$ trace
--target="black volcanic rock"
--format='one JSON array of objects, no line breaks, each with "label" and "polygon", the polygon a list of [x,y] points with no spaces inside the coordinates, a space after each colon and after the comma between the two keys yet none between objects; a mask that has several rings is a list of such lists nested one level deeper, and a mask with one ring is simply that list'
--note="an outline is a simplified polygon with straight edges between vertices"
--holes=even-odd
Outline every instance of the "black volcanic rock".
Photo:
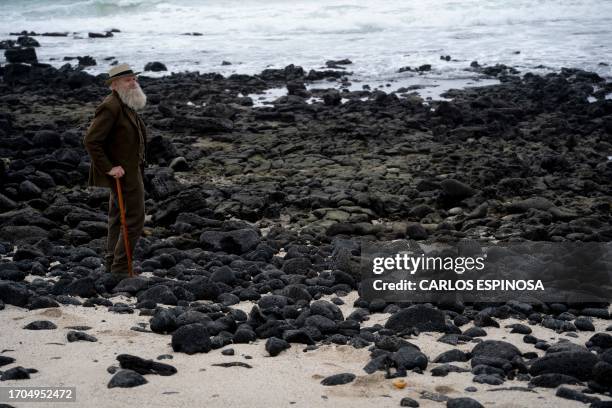
[{"label": "black volcanic rock", "polygon": [[52,330],[57,329],[57,327],[53,322],[45,320],[38,320],[30,323],[23,327],[24,329],[29,330]]},{"label": "black volcanic rock", "polygon": [[278,355],[284,350],[290,348],[290,344],[286,341],[282,339],[275,337],[271,337],[266,341],[265,348],[269,355],[273,357]]},{"label": "black volcanic rock", "polygon": [[166,67],[163,63],[155,61],[156,62],[150,62],[145,65],[144,70],[147,71],[159,72],[162,71],[167,71]]},{"label": "black volcanic rock", "polygon": [[534,360],[528,372],[533,376],[544,374],[557,373],[572,376],[582,380],[589,380],[592,376],[593,367],[597,364],[598,360],[597,356],[589,352],[569,351],[564,352],[548,353],[543,357]]},{"label": "black volcanic rock", "polygon": [[129,369],[143,375],[150,374],[155,374],[163,376],[167,376],[175,374],[177,372],[176,368],[168,364],[158,362],[151,360],[146,360],[139,357],[127,354],[121,354],[116,357],[120,364],[121,368],[125,369]]},{"label": "black volcanic rock", "polygon": [[402,309],[390,316],[384,327],[398,332],[410,328],[415,327],[421,331],[436,331],[441,332],[445,331],[446,327],[445,315],[442,311],[422,305],[417,305]]},{"label": "black volcanic rock", "polygon": [[332,386],[346,384],[352,382],[356,377],[356,375],[351,373],[342,373],[338,374],[332,375],[325,378],[320,383],[325,386]]},{"label": "black volcanic rock", "polygon": [[26,306],[28,302],[30,297],[30,293],[25,285],[19,283],[2,281],[0,284],[0,300],[8,304],[22,307]]},{"label": "black volcanic rock", "polygon": [[211,342],[210,337],[205,325],[197,323],[182,326],[175,331],[172,335],[172,347],[175,352],[183,352],[187,354],[194,354],[200,352],[209,352],[211,348]]},{"label": "black volcanic rock", "polygon": [[82,341],[93,342],[98,342],[97,338],[84,332],[71,330],[67,334],[67,340],[70,342]]},{"label": "black volcanic rock", "polygon": [[130,388],[145,384],[148,382],[142,375],[134,371],[125,369],[116,372],[109,382],[107,386],[109,388]]}]

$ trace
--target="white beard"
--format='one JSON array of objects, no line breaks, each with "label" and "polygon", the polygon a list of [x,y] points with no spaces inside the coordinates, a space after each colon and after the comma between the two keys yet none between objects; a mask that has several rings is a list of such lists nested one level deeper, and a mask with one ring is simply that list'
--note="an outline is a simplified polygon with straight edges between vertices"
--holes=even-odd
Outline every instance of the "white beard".
[{"label": "white beard", "polygon": [[117,92],[120,98],[126,105],[134,110],[140,110],[145,107],[147,98],[146,96],[138,84],[137,83],[137,87],[133,89],[116,89]]}]

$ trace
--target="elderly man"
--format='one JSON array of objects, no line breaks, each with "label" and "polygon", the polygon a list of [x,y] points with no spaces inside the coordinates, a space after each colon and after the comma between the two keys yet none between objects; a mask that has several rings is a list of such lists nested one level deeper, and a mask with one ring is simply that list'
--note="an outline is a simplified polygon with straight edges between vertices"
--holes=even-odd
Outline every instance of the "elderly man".
[{"label": "elderly man", "polygon": [[89,172],[89,186],[110,187],[107,242],[105,262],[107,271],[118,281],[128,276],[128,260],[123,236],[119,239],[121,233],[121,223],[117,193],[116,178],[120,179],[124,203],[129,245],[133,251],[143,230],[145,217],[143,180],[145,163],[146,135],[145,125],[136,111],[141,110],[146,104],[146,97],[139,85],[136,76],[139,72],[133,72],[127,64],[120,64],[110,70],[106,83],[112,91],[96,109],[94,118],[84,138],[84,145],[91,158],[91,164]]}]

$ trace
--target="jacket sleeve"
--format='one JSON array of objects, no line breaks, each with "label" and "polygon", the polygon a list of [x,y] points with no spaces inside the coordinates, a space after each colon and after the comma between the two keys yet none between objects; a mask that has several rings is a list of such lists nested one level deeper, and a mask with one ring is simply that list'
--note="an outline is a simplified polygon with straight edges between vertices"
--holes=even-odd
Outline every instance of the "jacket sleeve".
[{"label": "jacket sleeve", "polygon": [[138,118],[138,119],[140,123],[143,136],[144,148],[144,165],[147,166],[147,133],[146,126],[143,120],[139,117]]},{"label": "jacket sleeve", "polygon": [[94,118],[84,138],[84,145],[90,156],[94,167],[104,174],[109,172],[113,166],[104,149],[104,143],[114,125],[116,119],[116,115],[109,104],[102,104],[96,109]]}]

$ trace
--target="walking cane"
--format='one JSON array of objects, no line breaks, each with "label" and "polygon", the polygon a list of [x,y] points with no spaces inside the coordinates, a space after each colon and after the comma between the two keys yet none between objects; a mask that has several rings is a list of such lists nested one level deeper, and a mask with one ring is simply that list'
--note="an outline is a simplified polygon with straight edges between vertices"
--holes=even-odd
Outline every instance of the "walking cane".
[{"label": "walking cane", "polygon": [[122,233],[124,240],[124,244],[127,256],[128,264],[128,274],[130,278],[134,276],[132,265],[132,255],[130,246],[129,242],[128,231],[127,225],[125,217],[125,211],[122,193],[121,187],[120,178],[116,178],[116,185],[117,189],[120,212],[121,221],[122,227]]}]

